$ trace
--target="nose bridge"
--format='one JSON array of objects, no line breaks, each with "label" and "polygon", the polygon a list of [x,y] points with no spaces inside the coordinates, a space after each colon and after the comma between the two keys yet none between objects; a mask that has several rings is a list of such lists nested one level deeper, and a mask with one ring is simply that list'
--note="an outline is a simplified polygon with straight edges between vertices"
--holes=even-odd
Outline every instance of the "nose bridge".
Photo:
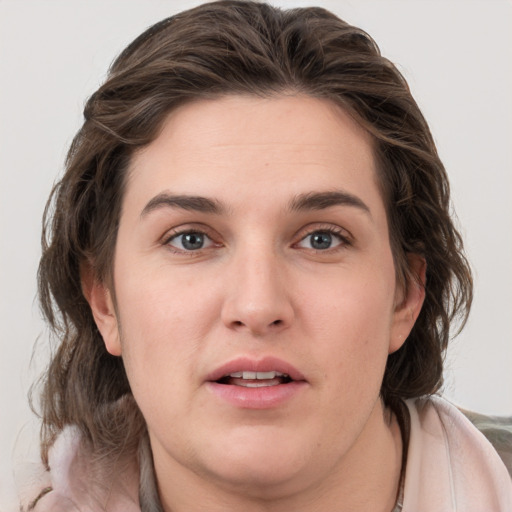
[{"label": "nose bridge", "polygon": [[271,243],[263,241],[252,241],[239,248],[232,257],[231,266],[231,284],[228,288],[223,310],[223,320],[229,328],[246,329],[256,334],[262,334],[286,327],[290,322],[293,316],[293,310],[286,282],[285,262],[275,250]]}]

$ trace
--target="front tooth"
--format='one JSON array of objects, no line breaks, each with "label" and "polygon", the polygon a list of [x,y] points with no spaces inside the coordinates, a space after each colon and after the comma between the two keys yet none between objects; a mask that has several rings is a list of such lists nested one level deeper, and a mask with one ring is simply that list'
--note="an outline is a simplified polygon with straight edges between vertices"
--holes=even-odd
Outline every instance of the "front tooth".
[{"label": "front tooth", "polygon": [[245,382],[240,384],[241,386],[249,388],[258,388],[275,386],[279,384],[278,381],[273,380],[269,382],[265,381],[264,383],[263,381],[257,382],[259,381],[253,382],[255,381],[245,383]]},{"label": "front tooth", "polygon": [[273,379],[277,377],[282,377],[287,375],[280,372],[274,371],[264,372],[242,371],[230,373],[228,377],[235,378],[242,378],[248,380],[269,380]]},{"label": "front tooth", "polygon": [[274,379],[276,375],[277,372],[273,371],[268,371],[270,372],[257,372],[256,377],[259,380]]}]

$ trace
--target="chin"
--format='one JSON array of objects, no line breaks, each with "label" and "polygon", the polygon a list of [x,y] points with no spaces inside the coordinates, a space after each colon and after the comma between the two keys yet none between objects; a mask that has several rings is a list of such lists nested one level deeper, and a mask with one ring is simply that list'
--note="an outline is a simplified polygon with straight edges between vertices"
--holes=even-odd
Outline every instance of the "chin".
[{"label": "chin", "polygon": [[280,464],[276,467],[268,463],[254,463],[254,461],[237,462],[235,463],[226,462],[226,465],[220,471],[216,468],[215,474],[209,476],[216,481],[218,485],[232,492],[256,499],[269,500],[275,500],[293,493],[301,488],[300,482],[303,481],[301,468],[285,462]]},{"label": "chin", "polygon": [[214,464],[208,464],[213,477],[232,487],[252,494],[251,489],[258,496],[263,497],[262,492],[269,497],[283,488],[289,486],[307,472],[309,467],[309,456],[313,451],[307,449],[308,444],[304,438],[300,439],[295,433],[286,432],[280,429],[258,426],[253,428],[248,427],[241,429],[216,445],[210,456]]}]

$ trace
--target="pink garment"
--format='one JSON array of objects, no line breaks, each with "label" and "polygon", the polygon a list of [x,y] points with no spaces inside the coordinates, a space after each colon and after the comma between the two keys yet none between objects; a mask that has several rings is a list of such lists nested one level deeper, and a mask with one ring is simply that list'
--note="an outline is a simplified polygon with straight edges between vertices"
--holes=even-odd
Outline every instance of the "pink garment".
[{"label": "pink garment", "polygon": [[432,397],[407,401],[411,419],[411,429],[405,483],[404,499],[402,512],[512,512],[512,481],[506,467],[493,447],[487,440],[459,410],[442,398]]},{"label": "pink garment", "polygon": [[[30,496],[29,500],[23,503],[22,511],[31,510],[38,512],[140,512],[138,483],[139,479],[139,473],[136,467],[122,468],[117,475],[106,474],[100,461],[91,460],[81,447],[79,430],[72,427],[66,427],[50,450],[49,461],[51,472],[45,474],[46,480],[38,484],[38,490]],[[30,508],[32,502],[42,492],[43,494],[34,507]],[[44,489],[51,489],[47,494]]]},{"label": "pink garment", "polygon": [[[411,428],[402,512],[512,512],[512,481],[504,464],[493,447],[459,410],[442,398],[432,397],[407,401],[411,422]],[[127,470],[121,475],[103,475],[99,463],[94,463],[81,451],[77,430],[68,426],[58,439],[50,453],[51,474],[46,474],[47,481],[39,484],[38,488],[23,505],[23,510],[27,510],[29,504],[47,485],[54,489],[39,499],[33,511],[40,512],[141,512],[139,501],[139,472],[135,469]],[[159,508],[157,503],[150,507],[155,511]]]}]

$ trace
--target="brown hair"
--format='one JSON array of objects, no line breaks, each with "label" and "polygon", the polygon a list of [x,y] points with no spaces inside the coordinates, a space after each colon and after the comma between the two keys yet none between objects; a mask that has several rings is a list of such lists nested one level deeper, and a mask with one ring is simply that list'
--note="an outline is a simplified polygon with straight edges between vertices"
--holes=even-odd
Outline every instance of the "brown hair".
[{"label": "brown hair", "polygon": [[44,461],[54,436],[67,424],[76,424],[98,452],[129,452],[144,431],[144,421],[132,397],[122,360],[108,354],[81,289],[81,269],[90,263],[98,279],[108,280],[115,246],[126,170],[133,152],[154,140],[167,113],[178,105],[193,99],[240,93],[265,96],[283,93],[297,93],[327,99],[340,105],[373,135],[380,183],[387,210],[398,281],[406,284],[411,278],[407,264],[407,253],[421,254],[427,262],[426,298],[417,322],[402,348],[388,357],[381,393],[388,406],[402,399],[435,393],[442,383],[443,356],[449,340],[450,323],[459,315],[464,324],[472,298],[472,277],[462,250],[462,241],[450,218],[449,187],[444,167],[438,157],[430,131],[401,74],[380,52],[374,41],[364,32],[320,8],[281,10],[260,2],[228,0],[200,6],[157,23],[128,46],[112,65],[106,81],[86,103],[84,124],[74,139],[68,155],[65,175],[53,190],[45,214],[42,257],[39,272],[39,289],[42,309],[60,342],[45,376],[42,398],[42,451]]}]

